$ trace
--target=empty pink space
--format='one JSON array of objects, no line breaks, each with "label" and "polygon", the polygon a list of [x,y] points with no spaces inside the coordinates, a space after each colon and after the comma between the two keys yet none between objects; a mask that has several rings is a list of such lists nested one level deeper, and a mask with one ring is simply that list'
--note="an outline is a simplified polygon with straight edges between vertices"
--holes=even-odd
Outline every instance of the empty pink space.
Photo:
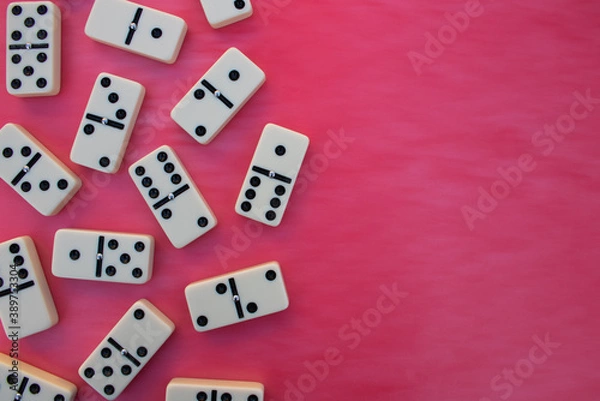
[{"label": "empty pink space", "polygon": [[[83,188],[58,216],[42,217],[4,183],[0,183],[1,242],[26,234],[34,239],[60,316],[57,326],[19,341],[19,358],[77,384],[81,401],[101,399],[79,377],[76,370],[131,305],[141,297],[150,300],[176,324],[175,333],[118,399],[162,401],[167,383],[176,376],[263,382],[267,401],[339,400],[468,401],[596,401],[600,392],[599,301],[600,269],[600,3],[592,0],[513,1],[471,0],[341,1],[253,0],[253,17],[216,31],[209,26],[198,0],[142,0],[138,2],[185,18],[189,29],[176,64],[167,65],[94,42],[83,34],[92,0],[56,0],[62,11],[62,89],[57,97],[15,98],[0,90],[0,125],[11,122],[23,125],[83,180]],[[155,273],[150,282],[140,286],[62,279],[51,275],[53,235],[60,227],[146,233],[156,237]],[[165,143],[175,149],[220,222],[215,229],[180,251],[172,247],[127,174],[128,166]],[[204,333],[194,332],[183,291],[189,283],[272,260],[280,261],[291,305],[281,313]],[[122,166],[116,175],[101,174],[72,163],[68,157],[95,78],[103,71],[141,82],[148,90]],[[266,72],[266,83],[209,146],[199,145],[169,117],[170,111],[225,50],[235,45]],[[282,225],[273,229],[235,214],[235,203],[261,131],[270,122],[305,134],[312,140]],[[2,335],[0,353],[10,353],[11,342]],[[5,21],[7,1],[3,1],[0,20]]]}]

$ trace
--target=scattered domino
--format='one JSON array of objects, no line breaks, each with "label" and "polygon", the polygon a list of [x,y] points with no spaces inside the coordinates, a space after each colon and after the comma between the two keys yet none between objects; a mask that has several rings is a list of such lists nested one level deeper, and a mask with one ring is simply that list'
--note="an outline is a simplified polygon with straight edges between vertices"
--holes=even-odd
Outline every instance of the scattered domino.
[{"label": "scattered domino", "polygon": [[301,134],[273,124],[267,124],[263,131],[246,176],[236,204],[236,213],[270,226],[279,226],[286,208],[303,160],[309,144],[309,138]]},{"label": "scattered domino", "polygon": [[192,320],[195,330],[200,332],[214,329],[272,314],[287,309],[289,302],[280,267],[277,262],[270,262],[238,271],[196,282],[189,285],[185,288],[185,295]]},{"label": "scattered domino", "polygon": [[137,375],[171,335],[175,327],[172,321],[147,300],[143,299],[136,302],[119,321],[82,365],[79,369],[79,374],[86,382],[106,399],[113,400],[118,397],[121,393]]},{"label": "scattered domino", "polygon": [[217,222],[216,218],[174,151],[170,147],[165,145],[157,149],[135,163],[129,169],[129,173],[139,191],[172,244],[177,248],[182,248],[201,236],[216,226]]},{"label": "scattered domino", "polygon": [[61,16],[60,9],[50,1],[38,1],[34,2],[13,2],[8,5],[7,15],[6,87],[9,94],[16,96],[49,96],[56,95],[60,90],[61,73]]},{"label": "scattered domino", "polygon": [[4,401],[74,401],[77,390],[75,385],[61,378],[19,360],[10,357],[4,354],[0,354],[0,369],[3,373],[4,379],[0,380],[0,399]]},{"label": "scattered domino", "polygon": [[106,73],[101,73],[96,80],[75,140],[70,157],[73,162],[105,173],[116,173],[120,166],[145,94],[145,88],[137,82]]},{"label": "scattered domino", "polygon": [[200,144],[208,144],[223,128],[262,85],[265,81],[265,73],[239,50],[235,48],[229,48],[171,111],[171,118]]},{"label": "scattered domino", "polygon": [[152,276],[154,249],[154,238],[149,235],[108,232],[72,229],[63,229],[56,231],[52,267],[52,273],[58,277],[88,280],[140,284],[147,282]]},{"label": "scattered domino", "polygon": [[187,30],[187,26],[184,20],[176,16],[131,2],[123,0],[96,0],[91,11],[85,27],[85,34],[92,39],[105,44],[169,64],[174,63],[177,58]]},{"label": "scattered domino", "polygon": [[8,184],[32,206],[42,214],[46,216],[57,214],[81,187],[81,180],[76,176],[46,148],[21,126],[8,123],[0,131],[0,177]]},{"label": "scattered domino", "polygon": [[252,6],[249,0],[200,0],[209,24],[214,28],[220,28],[234,23],[247,18],[251,16],[253,12]]},{"label": "scattered domino", "polygon": [[55,325],[59,319],[33,240],[26,235],[0,244],[0,318],[7,336],[20,339],[47,329]]},{"label": "scattered domino", "polygon": [[261,383],[240,381],[198,379],[178,378],[174,378],[169,382],[166,392],[166,401],[195,401],[199,400],[212,401],[222,400],[229,401],[263,401],[264,393],[264,387]]}]

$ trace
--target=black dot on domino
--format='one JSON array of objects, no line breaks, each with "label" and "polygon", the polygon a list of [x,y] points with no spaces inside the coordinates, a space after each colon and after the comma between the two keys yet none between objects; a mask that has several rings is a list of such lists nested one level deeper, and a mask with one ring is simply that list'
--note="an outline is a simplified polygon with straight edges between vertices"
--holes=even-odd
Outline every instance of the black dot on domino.
[{"label": "black dot on domino", "polygon": [[45,88],[47,85],[47,80],[44,78],[40,78],[36,81],[36,85],[39,87],[37,88]]},{"label": "black dot on domino", "polygon": [[176,185],[180,183],[182,179],[180,175],[179,174],[175,174],[171,176],[171,182]]},{"label": "black dot on domino", "polygon": [[24,21],[24,25],[29,28],[33,27],[35,24],[35,20],[31,17],[27,17]]},{"label": "black dot on domino", "polygon": [[19,266],[23,265],[24,263],[24,258],[22,256],[18,255],[14,257],[13,261],[14,265]]},{"label": "black dot on domino", "polygon": [[67,189],[68,185],[68,184],[67,180],[63,179],[60,179],[57,184],[57,186],[60,190],[64,190]]},{"label": "black dot on domino", "polygon": [[22,156],[27,157],[31,155],[31,148],[27,146],[24,146],[21,150],[21,154]]},{"label": "black dot on domino", "polygon": [[145,173],[145,168],[141,166],[137,166],[135,170],[136,175],[141,176],[143,176]]},{"label": "black dot on domino", "polygon": [[20,269],[18,272],[18,277],[23,280],[27,278],[29,274],[27,270],[25,269]]},{"label": "black dot on domino", "polygon": [[22,12],[22,7],[18,5],[17,5],[13,7],[11,11],[13,15],[17,16],[21,14]]},{"label": "black dot on domino", "polygon": [[241,209],[245,212],[249,212],[251,210],[252,206],[250,202],[246,201],[244,201],[241,205]]},{"label": "black dot on domino", "polygon": [[224,393],[221,397],[221,401],[232,401],[232,397],[231,394],[227,393]]},{"label": "black dot on domino", "polygon": [[207,131],[205,127],[200,125],[201,126],[197,126],[195,130],[196,135],[201,137],[205,135]]},{"label": "black dot on domino", "polygon": [[150,188],[149,194],[150,198],[154,199],[158,197],[160,193],[158,189],[154,188],[152,188],[151,190]]},{"label": "black dot on domino", "polygon": [[256,395],[252,394],[253,395],[248,396],[247,401],[258,401],[258,397]]},{"label": "black dot on domino", "polygon": [[42,52],[43,53],[39,53],[36,58],[37,58],[38,62],[43,63],[46,61],[47,61],[47,56],[46,54]]},{"label": "black dot on domino", "polygon": [[9,248],[10,253],[15,254],[19,252],[20,250],[20,246],[17,244],[11,244]]},{"label": "black dot on domino", "polygon": [[114,266],[110,265],[111,266],[107,266],[106,270],[105,268],[105,273],[109,276],[111,277],[115,275],[116,273],[116,268]]},{"label": "black dot on domino", "polygon": [[38,39],[43,40],[47,38],[48,34],[48,32],[46,30],[42,29],[38,31],[37,34]]},{"label": "black dot on domino", "polygon": [[168,220],[169,219],[172,217],[172,211],[169,209],[164,209],[161,213],[161,214],[163,218]]},{"label": "black dot on domino", "polygon": [[113,369],[111,367],[107,366],[102,369],[102,372],[105,377],[109,377],[112,376],[113,372]]},{"label": "black dot on domino", "polygon": [[202,228],[206,227],[208,224],[208,219],[205,217],[200,217],[197,221],[198,226]]},{"label": "black dot on domino", "polygon": [[132,370],[130,366],[128,365],[123,365],[121,369],[121,373],[126,376],[130,374],[131,374]]},{"label": "black dot on domino", "polygon": [[95,374],[95,373],[94,369],[90,368],[86,368],[84,371],[84,375],[88,378],[92,378]]},{"label": "black dot on domino", "polygon": [[277,275],[275,271],[273,270],[269,270],[265,273],[265,277],[268,281],[272,281],[276,279]]},{"label": "black dot on domino", "polygon": [[27,66],[23,68],[23,73],[25,76],[29,76],[33,75],[34,71],[33,67],[29,66]]},{"label": "black dot on domino", "polygon": [[284,186],[280,185],[278,185],[275,189],[275,193],[279,196],[281,196],[285,194],[286,190]]},{"label": "black dot on domino", "polygon": [[255,313],[258,309],[258,307],[256,303],[252,302],[248,304],[246,308],[249,313]]},{"label": "black dot on domino", "polygon": [[136,320],[140,320],[144,318],[145,316],[145,312],[141,309],[136,309],[134,312],[134,317]]},{"label": "black dot on domino", "polygon": [[162,30],[159,28],[154,28],[151,32],[152,37],[156,39],[160,38],[162,35]]},{"label": "black dot on domino", "polygon": [[18,64],[20,63],[22,59],[20,55],[16,54],[12,56],[11,60],[13,64]]},{"label": "black dot on domino", "polygon": [[110,395],[114,394],[115,389],[114,388],[112,385],[108,385],[104,387],[104,392],[106,395]]},{"label": "black dot on domino", "polygon": [[20,31],[16,30],[12,32],[11,35],[12,40],[17,41],[21,39],[22,37],[22,33]]},{"label": "black dot on domino", "polygon": [[46,180],[44,180],[40,182],[39,186],[40,190],[44,191],[44,192],[48,190],[50,186],[49,182]]},{"label": "black dot on domino", "polygon": [[18,383],[19,379],[18,380],[18,376],[16,373],[12,373],[7,376],[7,382],[9,385],[13,385]]},{"label": "black dot on domino", "polygon": [[143,252],[145,249],[145,244],[143,242],[139,241],[135,243],[134,248],[137,252]]},{"label": "black dot on domino", "polygon": [[142,185],[147,188],[151,186],[153,182],[151,178],[149,177],[144,177],[142,180]]},{"label": "black dot on domino", "polygon": [[12,157],[13,153],[13,150],[10,148],[4,148],[2,153],[5,158],[9,158]]},{"label": "black dot on domino", "polygon": [[237,81],[240,77],[240,73],[236,70],[233,70],[229,72],[229,79],[233,81]]},{"label": "black dot on domino", "polygon": [[38,14],[41,15],[45,15],[47,13],[48,9],[46,5],[40,5],[37,9]]},{"label": "black dot on domino", "polygon": [[121,263],[126,264],[128,264],[131,260],[131,258],[129,254],[125,253],[121,255],[120,258]]},{"label": "black dot on domino", "polygon": [[113,92],[108,95],[108,100],[110,103],[114,103],[118,102],[119,98],[119,95],[116,93]]},{"label": "black dot on domino", "polygon": [[250,185],[254,187],[258,187],[261,183],[260,177],[254,176],[250,178]]},{"label": "black dot on domino", "polygon": [[168,162],[170,163],[166,163],[163,168],[165,172],[170,174],[171,173],[174,171],[175,167],[173,164],[173,163]]},{"label": "black dot on domino", "polygon": [[18,79],[13,79],[11,82],[11,87],[16,90],[20,88],[22,84],[20,80]]},{"label": "black dot on domino", "polygon": [[165,162],[168,158],[168,156],[166,152],[162,151],[157,154],[157,160],[160,162]]},{"label": "black dot on domino", "polygon": [[135,278],[140,278],[143,274],[143,273],[142,269],[138,268],[134,268],[132,271],[132,276]]},{"label": "black dot on domino", "polygon": [[100,82],[102,87],[107,88],[111,85],[111,79],[107,77],[103,77]]},{"label": "black dot on domino", "polygon": [[234,6],[239,10],[243,9],[245,6],[245,2],[242,0],[235,0],[234,2]]},{"label": "black dot on domino", "polygon": [[95,130],[94,126],[90,124],[86,124],[83,129],[84,133],[87,135],[91,135]]},{"label": "black dot on domino", "polygon": [[59,394],[54,397],[54,401],[65,401],[65,397],[63,395]]},{"label": "black dot on domino", "polygon": [[110,241],[109,239],[107,246],[110,248],[108,249],[114,250],[118,248],[119,246],[118,240],[112,239]]},{"label": "black dot on domino", "polygon": [[200,89],[197,89],[194,93],[194,97],[199,100],[204,98],[205,94],[204,90]]},{"label": "black dot on domino", "polygon": [[101,356],[106,359],[107,358],[111,357],[112,353],[112,351],[108,348],[106,347],[101,350]]},{"label": "black dot on domino", "polygon": [[120,120],[123,120],[127,115],[126,111],[122,109],[119,109],[115,114],[116,118]]},{"label": "black dot on domino", "polygon": [[198,394],[197,392],[196,399],[198,401],[206,401],[208,400],[208,396],[207,393],[203,392],[199,392]]},{"label": "black dot on domino", "polygon": [[281,203],[280,199],[276,198],[272,198],[270,202],[271,207],[275,208],[275,209],[279,207],[281,204]]},{"label": "black dot on domino", "polygon": [[136,352],[139,357],[145,357],[148,353],[148,349],[142,346],[138,348]]},{"label": "black dot on domino", "polygon": [[80,253],[79,251],[74,249],[75,250],[71,250],[71,252],[69,254],[70,259],[73,260],[78,260],[80,257]]},{"label": "black dot on domino", "polygon": [[286,149],[285,146],[279,145],[275,148],[275,152],[278,156],[282,156],[286,153]]},{"label": "black dot on domino", "polygon": [[245,197],[250,200],[254,199],[256,196],[256,192],[252,189],[248,189],[245,193]]},{"label": "black dot on domino", "polygon": [[110,159],[107,157],[101,157],[99,160],[99,165],[104,168],[108,167],[110,164]]},{"label": "black dot on domino", "polygon": [[197,324],[202,327],[206,326],[208,323],[208,318],[205,316],[201,316],[197,318]]},{"label": "black dot on domino", "polygon": [[4,284],[4,282],[2,278],[0,278],[0,289]]},{"label": "black dot on domino", "polygon": [[21,184],[21,189],[22,191],[27,193],[28,192],[31,190],[31,184],[29,182],[25,182]]},{"label": "black dot on domino", "polygon": [[227,286],[225,284],[221,283],[219,283],[215,288],[217,293],[222,295],[223,294],[227,291]]},{"label": "black dot on domino", "polygon": [[271,221],[275,220],[276,216],[276,213],[273,211],[268,211],[265,215],[265,216],[268,221]]}]

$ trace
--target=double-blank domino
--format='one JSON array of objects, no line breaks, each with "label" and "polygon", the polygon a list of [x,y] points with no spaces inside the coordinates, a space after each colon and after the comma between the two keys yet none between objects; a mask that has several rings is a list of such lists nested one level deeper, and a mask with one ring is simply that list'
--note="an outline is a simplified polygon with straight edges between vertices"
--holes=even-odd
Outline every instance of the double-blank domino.
[{"label": "double-blank domino", "polygon": [[85,27],[85,34],[92,39],[110,46],[118,48],[169,64],[174,63],[178,55],[187,30],[187,26],[184,20],[176,16],[131,2],[123,0],[96,0],[91,11]]},{"label": "double-blank domino", "polygon": [[264,395],[264,387],[261,383],[241,381],[198,379],[184,378],[174,378],[169,382],[166,392],[166,401],[195,401],[199,400],[204,401],[263,401]]},{"label": "double-blank domino", "polygon": [[172,244],[177,248],[184,247],[216,226],[217,222],[216,218],[179,159],[173,150],[166,145],[159,148],[132,165],[129,169],[130,175],[143,198]]},{"label": "double-blank domino", "polygon": [[277,262],[271,262],[189,284],[185,290],[185,295],[195,331],[206,331],[275,313],[287,309],[289,302],[280,267]]},{"label": "double-blank domino", "polygon": [[262,85],[265,81],[265,75],[263,71],[240,51],[235,48],[229,48],[171,111],[171,118],[199,143],[208,144],[223,128]]},{"label": "double-blank domino", "polygon": [[56,232],[55,237],[52,267],[52,273],[58,277],[88,280],[140,284],[147,282],[152,276],[154,249],[154,238],[149,235],[108,232],[90,230],[62,229]]},{"label": "double-blank domino", "polygon": [[137,82],[106,73],[100,73],[96,80],[75,139],[70,156],[73,162],[105,173],[116,173],[120,166],[143,100],[145,88]]},{"label": "double-blank domino", "polygon": [[50,1],[37,1],[33,2],[16,2],[8,4],[7,13],[6,87],[9,94],[16,96],[49,96],[57,94],[60,90],[61,46],[61,16],[60,9]]},{"label": "double-blank domino", "polygon": [[75,194],[81,186],[81,180],[76,176],[38,141],[21,126],[13,124],[6,124],[0,131],[0,177],[31,205],[42,214],[48,216],[58,213]]},{"label": "double-blank domino", "polygon": [[23,236],[0,244],[0,318],[7,336],[19,339],[45,330],[55,325],[59,319],[33,240],[27,236]]},{"label": "double-blank domino", "polygon": [[244,19],[250,17],[253,12],[252,6],[250,0],[200,0],[209,24],[214,28],[220,28]]},{"label": "double-blank domino", "polygon": [[3,373],[0,377],[0,400],[5,401],[73,401],[75,397],[77,390],[75,385],[65,380],[33,366],[4,354],[0,354],[0,369]]},{"label": "double-blank domino", "polygon": [[309,144],[309,138],[301,134],[273,124],[267,124],[262,133],[240,192],[235,209],[238,214],[271,226],[278,226],[287,207],[288,202],[306,152]]},{"label": "double-blank domino", "polygon": [[171,335],[175,327],[172,321],[147,300],[143,299],[134,304],[101,342],[79,369],[79,375],[93,388],[108,400],[115,400],[121,393],[137,375]]}]

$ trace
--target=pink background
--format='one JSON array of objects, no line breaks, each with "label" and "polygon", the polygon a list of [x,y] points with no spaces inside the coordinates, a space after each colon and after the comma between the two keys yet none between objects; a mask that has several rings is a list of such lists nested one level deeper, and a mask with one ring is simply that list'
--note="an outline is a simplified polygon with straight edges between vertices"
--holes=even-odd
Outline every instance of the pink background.
[{"label": "pink background", "polygon": [[[57,217],[44,218],[1,183],[2,241],[27,233],[35,239],[61,319],[56,327],[20,341],[22,359],[72,381],[80,388],[80,401],[101,399],[77,376],[77,368],[135,300],[146,297],[168,315],[177,325],[175,333],[119,400],[163,400],[166,385],[173,376],[253,380],[266,384],[266,401],[371,399],[386,400],[526,401],[596,400],[600,391],[599,215],[600,113],[598,102],[574,107],[578,122],[569,117],[576,91],[600,99],[600,4],[596,0],[482,1],[479,9],[459,0],[439,0],[430,5],[418,0],[328,1],[254,0],[255,14],[251,19],[216,31],[209,27],[197,0],[146,0],[142,3],[185,17],[190,28],[177,63],[166,65],[93,42],[82,33],[92,1],[59,0],[63,13],[63,86],[54,98],[17,99],[0,90],[1,122],[21,123],[85,181],[82,191]],[[162,144],[174,146],[220,221],[215,230],[182,250],[173,249],[132,184],[125,167]],[[187,283],[271,260],[281,262],[292,306],[283,313],[202,334],[194,332],[182,292]],[[146,285],[136,286],[59,279],[50,274],[54,232],[67,227],[150,233],[157,241],[154,278]],[[70,163],[70,149],[95,78],[103,70],[144,83],[148,92],[121,171],[112,177]],[[309,135],[312,143],[290,205],[280,228],[261,228],[234,213],[234,204],[262,128],[270,121]],[[267,83],[209,146],[198,145],[168,117],[171,108],[229,46],[236,46],[266,71]],[[466,9],[477,15],[454,31],[444,15]],[[382,287],[403,292],[396,305],[382,298]],[[427,36],[441,33],[444,43],[427,45]],[[557,120],[565,134],[544,135]],[[409,59],[418,53],[423,63],[415,68]],[[0,352],[8,352],[9,342],[1,338]],[[509,171],[510,187],[498,171]],[[546,336],[551,345],[539,347]]]}]

